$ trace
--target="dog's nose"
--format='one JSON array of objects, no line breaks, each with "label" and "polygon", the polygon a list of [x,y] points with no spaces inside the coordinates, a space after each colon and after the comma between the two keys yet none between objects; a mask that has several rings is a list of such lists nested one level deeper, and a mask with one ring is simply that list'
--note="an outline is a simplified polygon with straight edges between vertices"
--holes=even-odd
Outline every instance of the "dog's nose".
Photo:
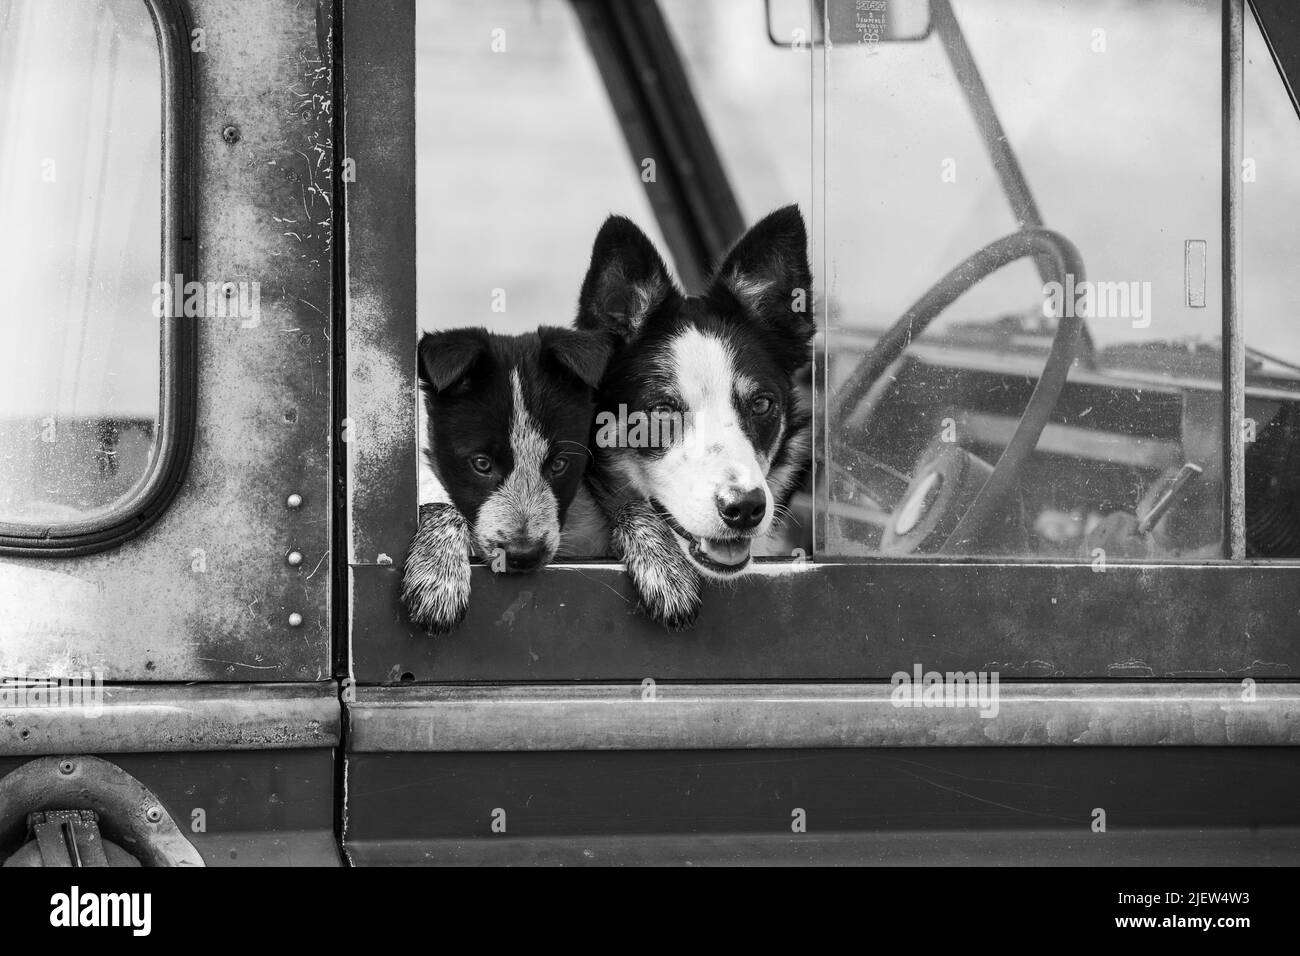
[{"label": "dog's nose", "polygon": [[546,548],[541,544],[530,547],[525,546],[521,548],[510,547],[506,551],[506,562],[507,568],[510,572],[525,573],[536,570],[544,563],[546,555]]},{"label": "dog's nose", "polygon": [[764,517],[766,509],[766,496],[761,486],[739,491],[726,497],[721,496],[717,498],[718,511],[727,527],[736,530],[748,530],[760,524]]}]

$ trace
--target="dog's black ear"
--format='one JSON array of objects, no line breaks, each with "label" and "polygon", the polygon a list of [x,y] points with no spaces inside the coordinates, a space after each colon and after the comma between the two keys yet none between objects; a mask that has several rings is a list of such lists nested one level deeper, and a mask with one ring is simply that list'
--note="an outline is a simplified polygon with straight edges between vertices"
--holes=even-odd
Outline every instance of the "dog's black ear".
[{"label": "dog's black ear", "polygon": [[604,332],[575,330],[555,327],[542,327],[538,330],[543,358],[553,360],[590,388],[597,388],[613,350],[613,342],[609,334]]},{"label": "dog's black ear", "polygon": [[577,329],[606,331],[626,342],[635,337],[647,317],[671,297],[679,295],[663,261],[647,236],[630,220],[621,216],[610,216],[602,226],[594,243],[591,263],[580,293],[576,324]]},{"label": "dog's black ear", "polygon": [[807,254],[807,236],[803,218],[796,205],[789,205],[771,213],[751,228],[728,253],[715,275],[710,287],[711,297],[723,293],[733,298],[757,321],[802,347],[810,342],[815,332],[810,269]]},{"label": "dog's black ear", "polygon": [[418,368],[420,378],[436,392],[441,392],[463,379],[477,361],[487,354],[489,346],[488,332],[481,328],[462,328],[424,334],[419,342],[418,353]]}]

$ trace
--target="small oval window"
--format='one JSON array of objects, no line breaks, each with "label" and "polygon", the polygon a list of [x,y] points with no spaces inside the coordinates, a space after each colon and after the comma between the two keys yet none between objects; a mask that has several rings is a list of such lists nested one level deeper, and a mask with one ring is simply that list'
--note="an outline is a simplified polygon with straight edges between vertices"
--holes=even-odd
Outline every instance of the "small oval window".
[{"label": "small oval window", "polygon": [[174,337],[165,319],[156,318],[155,287],[172,265],[165,138],[164,26],[146,0],[0,0],[0,233],[0,539],[0,543],[101,528],[122,518],[154,484],[171,429],[164,427],[173,394],[164,357]]}]

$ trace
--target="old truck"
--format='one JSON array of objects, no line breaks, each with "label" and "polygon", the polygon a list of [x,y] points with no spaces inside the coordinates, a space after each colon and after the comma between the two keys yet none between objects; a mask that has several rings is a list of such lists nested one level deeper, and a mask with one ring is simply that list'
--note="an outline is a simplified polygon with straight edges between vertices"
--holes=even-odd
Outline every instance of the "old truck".
[{"label": "old truck", "polygon": [[[0,858],[9,866],[714,862],[1295,863],[1300,850],[1300,338],[1295,321],[1300,212],[1300,31],[1284,0],[850,0],[417,0],[0,0],[0,270],[7,296],[0,328]],[[819,336],[804,385],[815,410],[816,448],[788,530],[750,577],[710,591],[694,628],[670,634],[645,619],[617,561],[560,563],[528,577],[475,568],[470,615],[453,635],[434,639],[407,622],[397,597],[405,551],[417,524],[416,333],[422,327],[568,324],[599,221],[622,211],[650,230],[691,288],[749,222],[792,201],[810,220]]]}]

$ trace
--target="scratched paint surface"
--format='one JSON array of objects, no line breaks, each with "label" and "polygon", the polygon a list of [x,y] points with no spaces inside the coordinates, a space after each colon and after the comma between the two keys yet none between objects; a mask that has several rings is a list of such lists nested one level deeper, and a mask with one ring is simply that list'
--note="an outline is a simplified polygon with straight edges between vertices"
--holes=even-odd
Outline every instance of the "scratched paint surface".
[{"label": "scratched paint surface", "polygon": [[399,569],[372,567],[353,569],[354,675],[360,683],[399,682],[404,675],[428,682],[527,682],[680,680],[883,681],[920,664],[927,670],[997,672],[1002,680],[1203,679],[1225,681],[1293,679],[1300,671],[1294,650],[1295,590],[1284,567],[1116,567],[1101,575],[1084,566],[1018,566],[1013,582],[998,565],[883,564],[874,563],[789,565],[706,590],[700,620],[688,630],[672,634],[651,623],[638,608],[625,573],[616,565],[553,565],[531,576],[494,575],[484,566],[475,567],[469,613],[453,634],[433,638],[411,625],[398,612]]},{"label": "scratched paint surface", "polygon": [[[159,523],[112,552],[73,559],[0,559],[0,676],[59,677],[97,671],[108,681],[232,680],[251,681],[315,680],[329,674],[329,524],[332,103],[326,37],[315,3],[238,3],[231,0],[190,0],[191,27],[203,30],[204,52],[192,53],[195,99],[194,185],[198,280],[260,283],[260,320],[253,326],[235,319],[198,318],[199,356],[199,414],[193,458],[184,486]],[[288,495],[303,497],[300,509],[285,507]],[[303,554],[297,567],[285,560],[291,550]]]},{"label": "scratched paint surface", "polygon": [[368,566],[385,564],[384,554],[400,567],[416,525],[416,448],[415,109],[415,5],[404,0],[366,0],[367,17],[352,24],[343,54],[349,108],[345,118],[347,151],[355,165],[356,179],[347,185],[347,418],[351,424],[346,448],[348,475],[349,565]]}]

